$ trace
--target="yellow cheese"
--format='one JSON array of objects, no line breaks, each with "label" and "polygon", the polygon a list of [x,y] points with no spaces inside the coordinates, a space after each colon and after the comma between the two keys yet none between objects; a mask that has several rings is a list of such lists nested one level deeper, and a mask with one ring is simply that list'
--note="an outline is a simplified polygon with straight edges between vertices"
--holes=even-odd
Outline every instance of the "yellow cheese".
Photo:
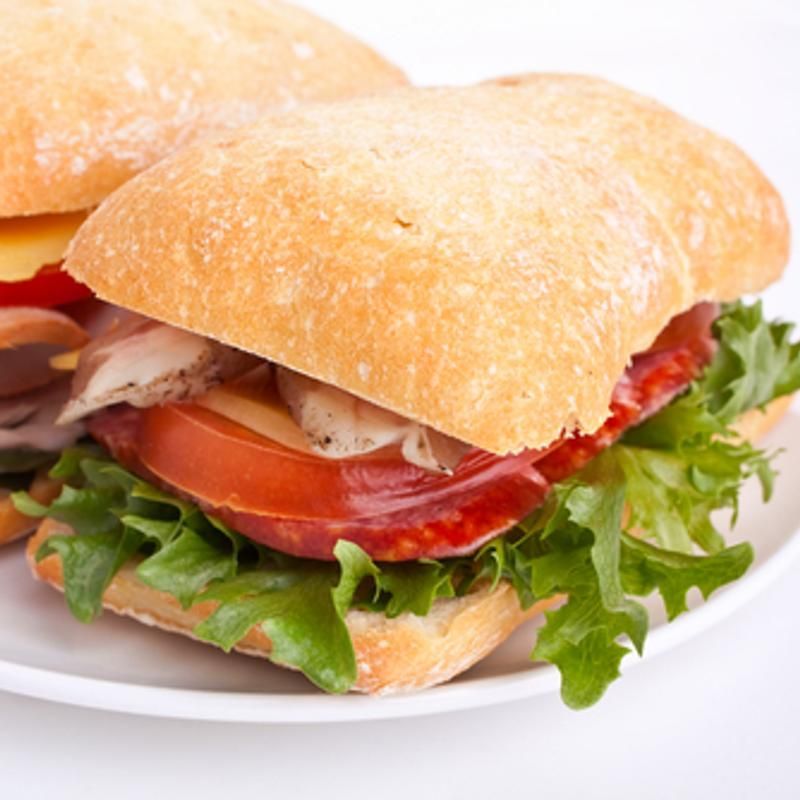
[{"label": "yellow cheese", "polygon": [[76,371],[78,362],[83,347],[74,350],[63,352],[49,358],[49,364],[52,369],[60,371]]},{"label": "yellow cheese", "polygon": [[74,212],[65,214],[52,214],[0,219],[0,281],[11,282],[23,281],[32,278],[43,266],[60,262],[70,241],[81,224],[87,216],[87,212]]},{"label": "yellow cheese", "polygon": [[304,452],[311,452],[306,436],[290,415],[286,407],[277,394],[269,365],[262,365],[233,382],[215,387],[203,395],[193,398],[193,402],[289,448]]}]

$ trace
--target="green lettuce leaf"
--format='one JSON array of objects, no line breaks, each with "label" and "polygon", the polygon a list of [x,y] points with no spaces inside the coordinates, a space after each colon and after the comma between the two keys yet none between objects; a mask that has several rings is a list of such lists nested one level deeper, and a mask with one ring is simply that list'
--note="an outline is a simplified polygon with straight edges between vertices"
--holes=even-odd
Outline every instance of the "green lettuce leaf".
[{"label": "green lettuce leaf", "polygon": [[355,655],[344,617],[353,603],[354,596],[366,578],[376,579],[379,570],[367,555],[354,544],[341,540],[334,550],[339,566],[298,560],[294,567],[245,573],[233,580],[212,585],[196,598],[198,602],[213,600],[221,604],[195,631],[199,637],[229,649],[259,623],[272,642],[271,660],[300,668],[313,683],[329,692],[342,693],[352,687],[357,675]]},{"label": "green lettuce leaf", "polygon": [[662,596],[669,620],[688,610],[685,594],[693,587],[697,587],[706,600],[715,590],[741,577],[753,562],[754,554],[751,545],[744,543],[727,548],[709,556],[690,555],[664,550],[627,534],[623,534],[622,563],[622,582],[627,592],[637,595],[647,595],[656,588]]},{"label": "green lettuce leaf", "polygon": [[[431,573],[449,570],[437,564],[421,564],[418,571],[390,567],[385,576],[365,553],[353,543],[340,541],[335,549],[336,563],[297,559],[259,547],[193,506],[153,487],[92,450],[73,449],[65,452],[52,473],[70,482],[48,508],[21,492],[14,495],[16,507],[33,516],[50,516],[71,525],[79,535],[53,535],[39,548],[38,560],[56,553],[62,560],[66,596],[70,610],[80,621],[89,622],[102,611],[102,596],[118,570],[131,558],[138,557],[137,576],[148,585],[171,594],[185,607],[208,600],[218,603],[215,611],[194,630],[197,636],[229,651],[254,625],[260,625],[272,642],[272,660],[301,669],[314,683],[329,692],[346,692],[356,679],[356,660],[345,619],[348,609],[360,604],[397,614],[407,610],[427,611],[437,595],[449,593]],[[359,593],[371,580],[369,591]]]},{"label": "green lettuce leaf", "polygon": [[[342,615],[333,598],[336,581],[336,569],[314,568],[306,570],[301,567],[289,573],[283,569],[275,581],[261,582],[256,592],[252,585],[240,587],[249,590],[236,597],[225,591],[225,602],[194,631],[201,638],[228,648],[237,642],[253,627],[260,624],[272,643],[271,659],[276,662],[300,668],[313,683],[329,692],[340,693],[351,688],[356,678],[356,662],[352,643]],[[199,600],[218,599],[220,595],[213,585]]]},{"label": "green lettuce leaf", "polygon": [[742,544],[706,556],[686,554],[642,541],[626,532],[621,494],[624,498],[625,476],[612,448],[595,460],[591,468],[562,483],[554,494],[558,505],[543,512],[542,531],[538,541],[538,554],[531,550],[531,538],[509,546],[516,549],[530,549],[531,588],[541,598],[563,593],[568,599],[558,610],[548,612],[531,657],[553,663],[562,674],[562,697],[568,706],[579,709],[596,702],[619,673],[619,664],[629,650],[619,639],[628,639],[641,655],[649,625],[645,609],[634,597],[647,596],[657,589],[662,596],[670,619],[686,609],[685,595],[692,586],[699,587],[705,598],[721,586],[741,576],[752,561],[752,549]]},{"label": "green lettuce leaf", "polygon": [[90,622],[98,616],[102,609],[102,596],[116,573],[138,550],[141,545],[141,536],[126,528],[121,535],[116,530],[72,536],[54,535],[47,539],[37,553],[36,557],[38,561],[53,553],[57,553],[61,558],[64,577],[65,596],[70,610],[77,619],[83,622]]},{"label": "green lettuce leaf", "polygon": [[708,410],[725,423],[731,423],[742,413],[752,408],[761,408],[776,397],[792,393],[800,387],[800,342],[790,343],[790,337],[794,326],[790,323],[765,321],[761,301],[748,306],[742,303],[728,306],[714,326],[720,346],[715,358],[703,377],[701,387],[708,399]]},{"label": "green lettuce leaf", "polygon": [[167,544],[156,553],[144,561],[137,569],[137,576],[146,584],[156,589],[167,592],[175,596],[184,608],[190,607],[198,594],[212,582],[232,578],[237,574],[237,561],[235,553],[222,550],[189,527],[185,527]]},{"label": "green lettuce leaf", "polygon": [[720,509],[729,509],[736,518],[740,485],[752,475],[757,475],[762,484],[764,499],[769,500],[774,474],[770,464],[771,458],[747,443],[738,443],[702,436],[697,436],[672,448],[649,447],[621,444],[614,448],[614,455],[625,475],[627,485],[626,497],[630,507],[629,527],[635,528],[668,549],[689,553],[696,544],[706,553],[719,552],[724,546],[724,539],[711,520],[711,512]]},{"label": "green lettuce leaf", "polygon": [[735,438],[729,428],[739,414],[800,387],[800,346],[789,341],[791,325],[764,321],[760,305],[728,305],[715,326],[720,348],[710,366],[686,393],[626,435],[571,478],[556,484],[543,505],[525,520],[469,557],[377,565],[354,543],[339,541],[332,563],[295,558],[252,543],[195,507],[141,481],[94,449],[78,448],[65,451],[52,473],[69,484],[47,509],[20,492],[13,497],[18,508],[33,516],[49,515],[73,526],[77,536],[53,536],[40,547],[39,559],[56,552],[63,561],[67,602],[77,618],[88,621],[100,613],[103,593],[119,568],[132,557],[138,560],[137,574],[145,583],[175,596],[184,607],[210,601],[216,608],[193,632],[228,651],[257,626],[273,641],[272,659],[301,670],[317,685],[330,692],[346,692],[356,679],[356,658],[345,621],[349,609],[364,608],[393,617],[406,613],[425,616],[438,598],[461,596],[478,586],[510,581],[524,609],[553,596],[565,598],[560,606],[548,612],[530,657],[555,664],[562,676],[562,698],[574,709],[595,703],[619,674],[621,661],[631,648],[643,653],[649,619],[638,598],[658,592],[670,619],[687,610],[686,593],[695,586],[705,597],[744,574],[754,556],[748,544],[728,547],[711,519],[712,512],[725,508],[735,523],[740,486],[753,475],[761,482],[765,501],[770,496],[774,477],[770,456]]},{"label": "green lettuce leaf", "polygon": [[388,617],[393,618],[405,612],[410,612],[419,616],[426,616],[436,600],[443,597],[451,597],[455,595],[455,587],[453,583],[453,571],[457,562],[451,561],[446,564],[434,561],[421,560],[416,562],[391,564],[383,564],[376,578],[380,593],[378,607],[383,609]]}]

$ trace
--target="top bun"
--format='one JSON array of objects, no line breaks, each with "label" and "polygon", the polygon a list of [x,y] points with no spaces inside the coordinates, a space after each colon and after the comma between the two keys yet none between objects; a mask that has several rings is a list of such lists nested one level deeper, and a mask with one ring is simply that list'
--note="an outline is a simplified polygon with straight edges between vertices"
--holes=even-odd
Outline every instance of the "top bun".
[{"label": "top bun", "polygon": [[631,175],[690,261],[695,290],[702,298],[735,299],[745,292],[760,289],[776,277],[788,259],[788,225],[780,197],[754,164],[735,145],[698,125],[694,125],[653,100],[608,82],[572,75],[529,74],[498,79],[492,83],[514,89],[531,114],[546,118],[565,132],[573,146],[593,152],[602,151]]},{"label": "top bun", "polygon": [[606,419],[611,393],[632,354],[647,348],[672,316],[703,300],[727,300],[762,288],[779,276],[788,256],[788,225],[780,198],[765,177],[735,146],[649,100],[590,77],[547,76],[518,78],[470,88],[417,89],[296,110],[182,151],[130,182],[103,204],[78,233],[65,267],[104,299],[259,354],[496,453],[548,445],[566,430],[594,431]]},{"label": "top bun", "polygon": [[167,3],[153,0],[0,0],[0,72],[3,88],[0,123],[0,218],[91,208],[130,177],[197,136],[251,122],[266,111],[289,108],[308,100],[331,100],[404,84],[404,75],[359,41],[309,13],[273,0],[171,0]]}]

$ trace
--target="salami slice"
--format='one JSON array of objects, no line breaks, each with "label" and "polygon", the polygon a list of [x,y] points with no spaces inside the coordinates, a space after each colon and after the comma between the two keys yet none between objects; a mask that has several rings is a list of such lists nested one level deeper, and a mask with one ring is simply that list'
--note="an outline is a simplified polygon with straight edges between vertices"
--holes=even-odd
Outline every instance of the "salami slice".
[{"label": "salami slice", "polygon": [[393,561],[456,556],[470,553],[523,518],[543,502],[551,485],[575,473],[630,428],[658,411],[697,377],[713,355],[713,309],[704,304],[675,319],[652,349],[635,357],[613,392],[609,417],[600,429],[591,434],[568,434],[546,450],[501,457],[474,449],[467,454],[452,475],[435,475],[405,462],[397,454],[330,461],[314,454],[294,452],[208,411],[189,405],[141,410],[123,406],[101,412],[90,420],[90,430],[122,464],[166,489],[195,502],[253,540],[290,554],[308,558],[332,559],[335,542],[342,538],[355,542],[376,560]]}]

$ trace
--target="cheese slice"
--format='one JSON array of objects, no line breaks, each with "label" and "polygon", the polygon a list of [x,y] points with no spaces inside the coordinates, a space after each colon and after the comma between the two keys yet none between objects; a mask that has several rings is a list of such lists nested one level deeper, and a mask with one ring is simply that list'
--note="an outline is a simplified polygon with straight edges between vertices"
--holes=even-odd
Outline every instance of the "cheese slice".
[{"label": "cheese slice", "polygon": [[289,414],[287,408],[278,395],[272,377],[271,366],[264,364],[232,382],[214,387],[206,393],[192,399],[194,403],[218,414],[240,425],[294,450],[311,453],[307,437]]},{"label": "cheese slice", "polygon": [[15,282],[31,279],[45,265],[58,263],[62,260],[68,245],[75,233],[89,213],[82,211],[63,214],[52,214],[0,219],[0,281]]},{"label": "cheese slice", "polygon": [[50,357],[49,364],[51,368],[58,371],[73,372],[77,369],[78,361],[83,348],[73,349]]}]

